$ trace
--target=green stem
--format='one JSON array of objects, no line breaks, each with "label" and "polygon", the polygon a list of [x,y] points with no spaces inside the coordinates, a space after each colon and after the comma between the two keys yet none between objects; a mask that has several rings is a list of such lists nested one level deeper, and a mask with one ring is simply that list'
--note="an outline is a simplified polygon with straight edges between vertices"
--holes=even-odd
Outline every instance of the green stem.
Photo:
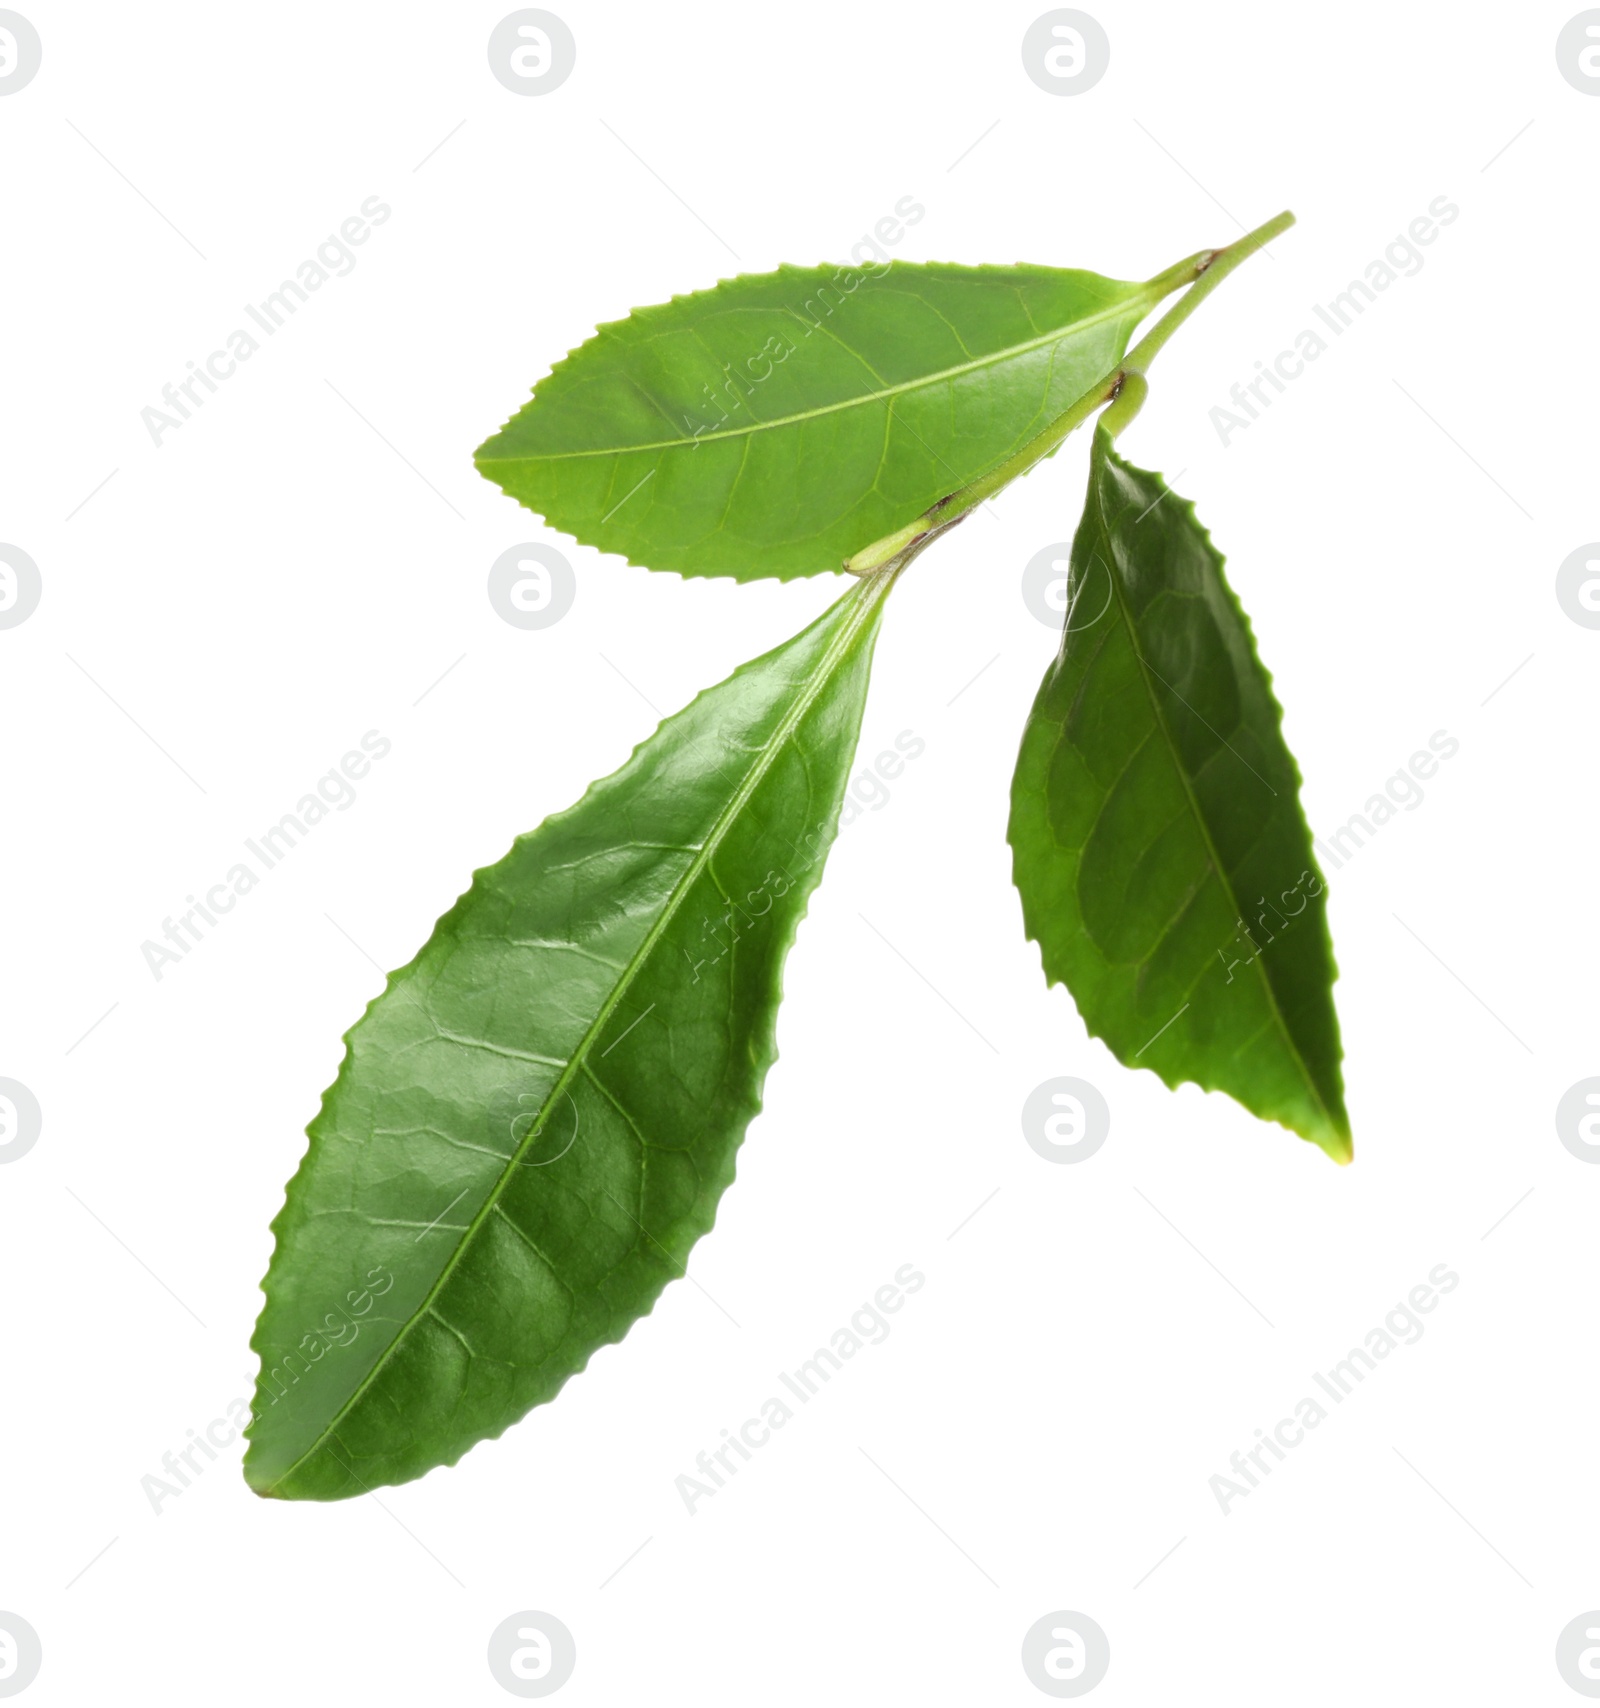
[{"label": "green stem", "polygon": [[1142,373],[1172,335],[1224,278],[1252,255],[1296,222],[1292,211],[1286,210],[1235,242],[1201,259],[1197,268],[1197,282],[1128,354],[1122,365],[1125,369]]},{"label": "green stem", "polygon": [[1141,372],[1129,370],[1122,377],[1115,397],[1100,419],[1099,429],[1105,431],[1113,441],[1137,414],[1148,394],[1148,384]]},{"label": "green stem", "polygon": [[1135,415],[1148,390],[1143,378],[1144,369],[1186,319],[1232,270],[1295,222],[1293,213],[1287,210],[1230,245],[1190,257],[1147,282],[1157,300],[1189,279],[1193,285],[1116,366],[1017,452],[983,476],[943,498],[908,525],[856,552],[842,567],[852,574],[869,575],[910,560],[905,555],[914,547],[919,553],[926,545],[1055,450],[1071,432],[1108,402],[1120,402],[1120,409],[1108,413],[1107,424],[1114,437]]}]

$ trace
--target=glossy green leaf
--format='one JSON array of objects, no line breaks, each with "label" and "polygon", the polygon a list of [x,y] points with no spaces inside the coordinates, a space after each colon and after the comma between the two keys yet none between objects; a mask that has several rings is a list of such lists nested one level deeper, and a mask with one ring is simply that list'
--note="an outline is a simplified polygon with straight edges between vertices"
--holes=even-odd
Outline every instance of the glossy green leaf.
[{"label": "glossy green leaf", "polygon": [[1068,612],[1061,645],[1028,718],[1013,785],[1010,836],[1028,936],[1039,943],[1047,978],[1068,986],[1087,1027],[1126,1064],[1153,1069],[1171,1087],[1185,1080],[1226,1092],[1258,1116],[1282,1123],[1344,1163],[1351,1155],[1323,884],[1298,800],[1299,774],[1281,734],[1281,714],[1243,612],[1223,577],[1223,561],[1192,512],[1159,478],[1120,459],[1103,428],[1095,435],[1086,508],[1071,550]]},{"label": "glossy green leaf", "polygon": [[510,495],[577,539],[662,571],[753,579],[837,571],[845,557],[911,521],[938,500],[1014,453],[1120,360],[1133,327],[1178,280],[1174,274],[1141,285],[1039,266],[975,267],[894,262],[881,270],[794,266],[736,278],[604,326],[540,382],[531,401],[475,454],[478,468]]},{"label": "glossy green leaf", "polygon": [[782,965],[833,837],[856,741],[887,577],[859,583],[818,622],[667,719],[622,768],[479,873],[415,960],[393,976],[349,1034],[342,1067],[309,1129],[310,1147],[288,1190],[253,1346],[262,1359],[245,1473],[260,1494],[330,1500],[421,1475],[514,1423],[644,1315],[711,1223],[772,1060]]}]

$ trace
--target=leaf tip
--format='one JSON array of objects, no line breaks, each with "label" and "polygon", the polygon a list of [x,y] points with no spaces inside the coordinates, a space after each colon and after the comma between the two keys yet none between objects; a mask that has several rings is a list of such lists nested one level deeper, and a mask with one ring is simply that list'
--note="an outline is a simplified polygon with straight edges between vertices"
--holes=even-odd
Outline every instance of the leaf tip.
[{"label": "leaf tip", "polygon": [[1353,1141],[1347,1124],[1337,1125],[1331,1124],[1308,1136],[1339,1166],[1348,1167],[1353,1160]]}]

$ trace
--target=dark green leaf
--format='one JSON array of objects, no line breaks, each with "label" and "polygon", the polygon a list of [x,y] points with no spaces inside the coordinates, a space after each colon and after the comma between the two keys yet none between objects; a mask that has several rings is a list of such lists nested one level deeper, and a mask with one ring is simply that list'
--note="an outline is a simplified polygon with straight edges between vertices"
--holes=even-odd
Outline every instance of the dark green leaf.
[{"label": "dark green leaf", "polygon": [[1172,495],[1159,477],[1124,462],[1101,429],[1093,444],[1087,505],[1071,551],[1069,609],[1061,647],[1029,715],[1013,785],[1010,837],[1027,932],[1040,945],[1047,978],[1068,985],[1087,1027],[1125,1063],[1153,1069],[1171,1087],[1185,1080],[1226,1092],[1260,1117],[1280,1122],[1342,1162],[1351,1157],[1324,890],[1298,800],[1299,774],[1280,732],[1281,714],[1242,611],[1223,577],[1223,562],[1186,502]]},{"label": "dark green leaf", "polygon": [[771,1062],[782,965],[831,842],[855,746],[887,576],[859,583],[814,625],[667,719],[622,768],[480,872],[414,961],[393,976],[349,1034],[342,1068],[310,1127],[310,1148],[289,1188],[253,1346],[262,1359],[245,1474],[258,1493],[328,1500],[416,1477],[513,1424],[646,1312],[712,1221]]},{"label": "dark green leaf", "polygon": [[516,499],[580,540],[654,568],[689,575],[789,578],[838,569],[847,555],[895,530],[1014,452],[1120,361],[1133,326],[1178,281],[1172,275],[1142,285],[1038,266],[977,267],[894,263],[879,271],[824,266],[739,277],[604,326],[539,384],[532,400],[475,454],[479,469]]}]

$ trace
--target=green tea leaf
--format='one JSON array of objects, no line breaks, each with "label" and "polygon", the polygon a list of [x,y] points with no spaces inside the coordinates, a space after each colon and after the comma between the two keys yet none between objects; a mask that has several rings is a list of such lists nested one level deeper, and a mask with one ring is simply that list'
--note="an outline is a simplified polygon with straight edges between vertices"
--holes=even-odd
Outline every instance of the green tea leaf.
[{"label": "green tea leaf", "polygon": [[876,272],[823,266],[741,276],[604,326],[539,384],[531,401],[476,452],[477,467],[510,495],[577,539],[659,570],[748,580],[836,571],[847,556],[907,523],[1017,450],[1119,361],[1133,327],[1180,279],[1177,271],[1141,285],[1039,266],[977,267],[896,262]]},{"label": "green tea leaf", "polygon": [[1095,434],[1086,508],[1070,553],[1069,608],[1061,645],[1027,721],[1013,786],[1009,835],[1028,936],[1039,943],[1047,979],[1068,985],[1086,1025],[1126,1064],[1153,1069],[1171,1087],[1185,1080],[1226,1092],[1258,1116],[1280,1122],[1344,1163],[1351,1157],[1324,890],[1298,800],[1299,773],[1281,735],[1281,715],[1242,610],[1223,577],[1223,563],[1188,503],[1171,494],[1160,478],[1120,459],[1103,427]]},{"label": "green tea leaf", "polygon": [[486,868],[351,1030],[340,1071],[309,1129],[310,1147],[288,1190],[253,1346],[262,1358],[245,1475],[262,1495],[332,1500],[419,1476],[514,1423],[647,1312],[713,1218],[772,1060],[782,966],[833,836],[854,751],[881,609],[893,576],[860,582],[815,624],[667,719],[622,768]]}]

